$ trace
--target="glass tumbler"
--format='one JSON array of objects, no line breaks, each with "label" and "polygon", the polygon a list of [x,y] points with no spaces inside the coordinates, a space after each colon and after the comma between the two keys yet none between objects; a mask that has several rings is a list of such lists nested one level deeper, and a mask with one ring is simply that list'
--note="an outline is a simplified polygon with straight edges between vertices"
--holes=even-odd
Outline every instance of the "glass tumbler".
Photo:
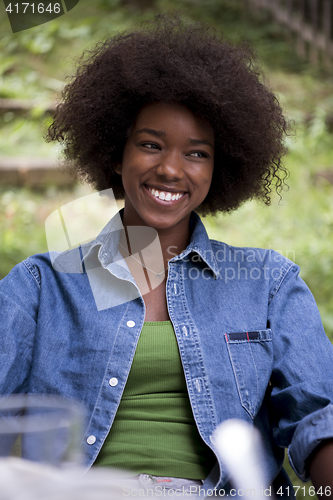
[{"label": "glass tumbler", "polygon": [[82,408],[78,403],[51,395],[21,394],[17,395],[1,396],[0,401],[0,457],[15,457],[59,467],[79,466],[81,462],[80,441],[83,418]]}]

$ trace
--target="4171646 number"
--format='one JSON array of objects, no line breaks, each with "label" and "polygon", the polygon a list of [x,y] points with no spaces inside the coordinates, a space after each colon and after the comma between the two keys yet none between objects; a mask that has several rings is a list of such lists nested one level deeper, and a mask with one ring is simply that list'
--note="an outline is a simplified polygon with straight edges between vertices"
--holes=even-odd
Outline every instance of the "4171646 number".
[{"label": "4171646 number", "polygon": [[[307,494],[311,497],[317,495],[318,497],[323,496],[331,496],[331,488],[330,486],[322,487],[322,486],[318,489],[316,490],[314,486],[308,486],[310,487],[302,486],[304,487],[298,486],[293,486],[295,494],[301,495],[305,496]],[[289,497],[289,486],[285,487],[281,486],[276,492],[277,497],[278,496],[283,496],[287,494]]]},{"label": "4171646 number", "polygon": [[61,7],[60,3],[50,3],[47,5],[41,2],[37,3],[32,2],[30,3],[23,3],[19,4],[19,3],[14,4],[10,3],[6,8],[6,12],[10,13],[10,14],[14,13],[19,14],[26,14],[31,13],[33,14],[38,13],[40,14],[44,13],[48,13],[52,14],[53,13],[57,14],[61,12]]}]

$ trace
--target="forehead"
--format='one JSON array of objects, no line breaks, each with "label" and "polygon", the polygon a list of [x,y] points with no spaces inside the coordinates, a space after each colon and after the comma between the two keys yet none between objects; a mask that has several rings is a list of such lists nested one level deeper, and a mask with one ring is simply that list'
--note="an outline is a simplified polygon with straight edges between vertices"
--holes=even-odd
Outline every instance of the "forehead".
[{"label": "forehead", "polygon": [[214,137],[214,133],[213,128],[207,120],[196,115],[188,108],[184,105],[177,103],[158,102],[156,103],[150,103],[144,106],[139,112],[137,116],[132,130],[138,131],[140,129],[146,127],[152,128],[166,132],[176,130],[179,132],[183,132],[189,136],[196,135],[204,136],[212,140]]}]

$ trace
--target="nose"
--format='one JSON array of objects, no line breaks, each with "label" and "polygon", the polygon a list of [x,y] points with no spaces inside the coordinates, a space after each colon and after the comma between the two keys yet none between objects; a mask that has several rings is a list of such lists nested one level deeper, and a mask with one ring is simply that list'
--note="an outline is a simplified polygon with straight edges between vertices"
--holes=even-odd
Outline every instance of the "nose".
[{"label": "nose", "polygon": [[179,153],[175,152],[171,152],[165,154],[162,160],[157,167],[156,171],[158,175],[170,181],[178,180],[184,177],[184,161],[182,157]]}]

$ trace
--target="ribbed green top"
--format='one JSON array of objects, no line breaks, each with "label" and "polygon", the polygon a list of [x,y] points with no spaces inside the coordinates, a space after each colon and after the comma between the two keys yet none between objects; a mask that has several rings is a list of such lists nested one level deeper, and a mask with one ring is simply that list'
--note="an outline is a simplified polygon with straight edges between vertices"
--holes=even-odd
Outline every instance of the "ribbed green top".
[{"label": "ribbed green top", "polygon": [[207,475],[215,462],[215,456],[202,440],[196,428],[189,400],[177,342],[171,322],[146,322],[143,327],[125,389],[111,430],[94,465],[126,469],[139,473],[144,473],[161,476],[181,477],[191,479],[204,479]]}]

